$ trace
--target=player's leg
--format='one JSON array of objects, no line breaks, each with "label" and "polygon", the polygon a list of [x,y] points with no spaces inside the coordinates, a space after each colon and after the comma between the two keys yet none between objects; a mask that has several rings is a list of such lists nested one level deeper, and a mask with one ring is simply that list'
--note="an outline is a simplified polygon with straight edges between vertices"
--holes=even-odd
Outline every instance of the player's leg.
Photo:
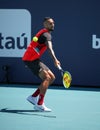
[{"label": "player's leg", "polygon": [[[24,61],[25,65],[25,67],[30,69],[33,73],[35,75],[39,77],[38,75],[40,67],[39,64],[40,60],[36,60],[32,61]],[[39,87],[33,94],[27,97],[27,100],[34,105],[37,104],[38,98],[38,96],[40,93]]]},{"label": "player's leg", "polygon": [[[30,68],[33,73],[42,79],[42,82],[36,91],[31,95],[27,98],[28,101],[35,105],[36,104],[38,103],[38,106],[40,104],[44,104],[44,97],[47,89],[50,84],[52,84],[52,83],[55,79],[55,77],[53,73],[51,71],[46,65],[41,62],[39,61],[41,60],[36,60],[32,62],[25,62],[25,63],[28,67],[29,68]],[[40,100],[38,100],[38,99],[39,96],[39,99],[42,99]]]},{"label": "player's leg", "polygon": [[37,103],[34,108],[36,109],[34,110],[45,111],[51,111],[51,109],[47,108],[44,103],[44,98],[49,85],[54,81],[55,77],[53,73],[49,70],[48,71],[46,70],[41,70],[41,73],[40,71],[39,75],[42,80],[42,82],[39,87],[40,92],[39,97],[39,99]]},{"label": "player's leg", "polygon": [[39,99],[36,106],[35,105],[35,109],[41,109],[39,110],[44,109],[44,111],[51,111],[51,109],[47,108],[44,104],[44,98],[49,85],[51,85],[55,79],[55,77],[51,70],[44,64],[42,63],[40,63],[40,66],[41,68],[39,72],[39,76],[42,80],[42,82],[38,88],[40,90]]},{"label": "player's leg", "polygon": [[49,85],[51,85],[55,79],[55,77],[53,73],[49,70],[42,70],[39,74],[39,76],[42,80],[42,82],[39,87],[40,91],[41,94],[45,95],[47,88],[48,90]]}]

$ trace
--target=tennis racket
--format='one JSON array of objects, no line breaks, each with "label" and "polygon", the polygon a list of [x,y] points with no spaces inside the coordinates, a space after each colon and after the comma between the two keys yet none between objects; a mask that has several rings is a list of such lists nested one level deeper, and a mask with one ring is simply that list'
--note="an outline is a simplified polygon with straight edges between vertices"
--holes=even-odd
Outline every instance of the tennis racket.
[{"label": "tennis racket", "polygon": [[63,84],[65,88],[69,88],[71,84],[72,78],[71,74],[67,71],[65,71],[60,67],[62,66],[58,65],[58,69],[60,70],[62,77]]}]

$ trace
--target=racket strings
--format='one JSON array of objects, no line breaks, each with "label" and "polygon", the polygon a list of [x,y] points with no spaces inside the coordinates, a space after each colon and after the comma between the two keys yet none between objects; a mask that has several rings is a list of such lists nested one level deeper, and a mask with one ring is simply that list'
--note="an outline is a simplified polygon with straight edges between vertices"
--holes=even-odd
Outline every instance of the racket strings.
[{"label": "racket strings", "polygon": [[65,87],[68,88],[70,86],[71,82],[72,79],[70,74],[67,72],[65,72],[63,76],[63,82]]}]

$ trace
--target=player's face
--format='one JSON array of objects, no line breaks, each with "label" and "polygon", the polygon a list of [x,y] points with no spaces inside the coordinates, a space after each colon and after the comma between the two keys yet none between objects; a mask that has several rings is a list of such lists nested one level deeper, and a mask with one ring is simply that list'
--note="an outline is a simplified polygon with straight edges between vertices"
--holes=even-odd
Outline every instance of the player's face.
[{"label": "player's face", "polygon": [[53,19],[49,19],[46,23],[46,27],[49,31],[53,31],[54,29],[54,23]]}]

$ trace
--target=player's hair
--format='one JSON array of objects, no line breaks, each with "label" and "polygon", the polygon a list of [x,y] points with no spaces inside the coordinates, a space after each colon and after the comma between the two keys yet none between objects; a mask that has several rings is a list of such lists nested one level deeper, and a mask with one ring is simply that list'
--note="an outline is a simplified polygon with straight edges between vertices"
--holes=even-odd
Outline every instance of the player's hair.
[{"label": "player's hair", "polygon": [[43,21],[44,22],[50,19],[53,19],[50,17],[45,17]]}]

